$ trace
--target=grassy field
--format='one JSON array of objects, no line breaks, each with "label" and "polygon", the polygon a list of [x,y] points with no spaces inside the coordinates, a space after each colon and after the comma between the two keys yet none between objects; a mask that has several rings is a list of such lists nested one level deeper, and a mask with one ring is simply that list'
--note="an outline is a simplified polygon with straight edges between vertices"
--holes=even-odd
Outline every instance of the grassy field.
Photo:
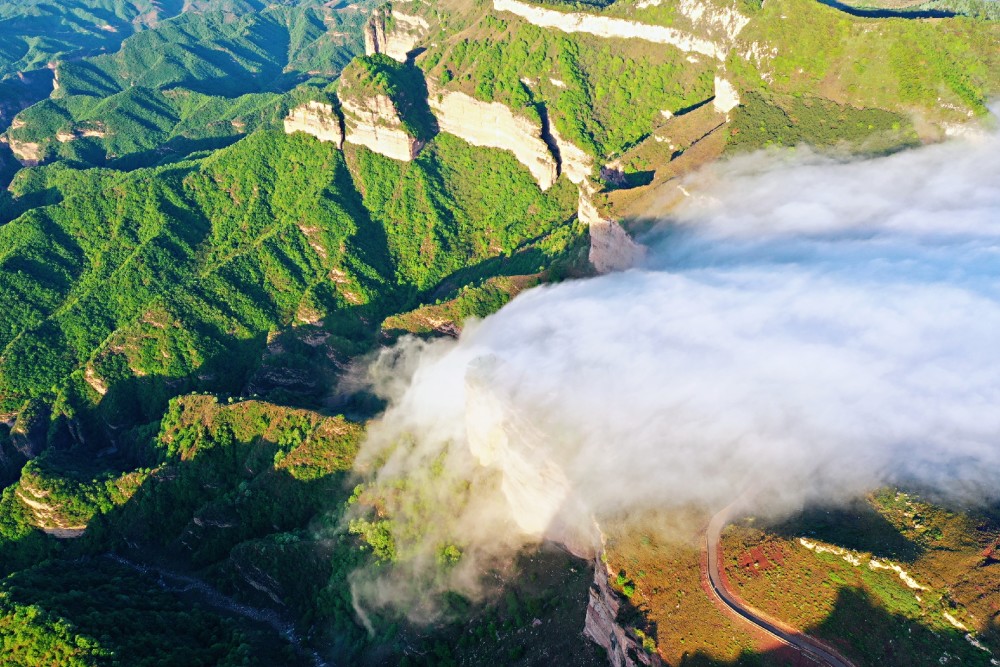
[{"label": "grassy field", "polygon": [[1000,650],[995,626],[1000,592],[996,577],[1000,570],[989,554],[998,537],[998,526],[987,517],[974,512],[953,512],[902,492],[887,489],[849,508],[812,510],[777,525],[748,518],[728,528],[724,536],[726,575],[749,604],[806,632],[824,638],[863,665],[900,665],[945,664],[953,659],[966,664],[990,664],[991,652]]}]

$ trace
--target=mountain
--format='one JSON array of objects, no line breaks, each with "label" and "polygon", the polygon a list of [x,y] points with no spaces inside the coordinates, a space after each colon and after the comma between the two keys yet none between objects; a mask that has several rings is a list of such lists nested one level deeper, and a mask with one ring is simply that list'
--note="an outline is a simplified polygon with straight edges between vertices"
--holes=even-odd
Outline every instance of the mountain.
[{"label": "mountain", "polygon": [[[655,515],[606,526],[604,553],[591,557],[548,541],[491,570],[476,595],[437,586],[462,564],[464,544],[440,543],[430,571],[409,578],[434,614],[361,602],[364,576],[425,565],[393,520],[430,504],[402,505],[405,488],[375,478],[359,451],[385,407],[384,395],[358,381],[359,368],[396,343],[452,337],[531,287],[626,269],[646,252],[634,237],[686,195],[685,182],[706,165],[756,150],[780,151],[803,144],[837,159],[891,154],[987,125],[990,99],[1000,91],[1000,26],[992,3],[954,0],[865,6],[808,0],[622,0],[572,3],[511,0],[412,0],[385,5],[297,0],[74,0],[57,4],[0,0],[0,405],[0,651],[12,665],[535,664],[777,664],[793,659],[714,607],[699,577],[701,514],[680,516],[682,540],[663,538]],[[991,511],[950,508],[908,490],[882,489],[845,514],[805,513],[773,524],[741,519],[723,537],[729,577],[747,601],[835,645],[856,664],[932,664],[943,653],[970,664],[987,664],[997,640],[993,549],[1000,530]],[[935,613],[911,602],[896,567],[929,584]],[[860,515],[871,529],[861,539],[849,529]],[[846,555],[878,564],[860,570]]]}]

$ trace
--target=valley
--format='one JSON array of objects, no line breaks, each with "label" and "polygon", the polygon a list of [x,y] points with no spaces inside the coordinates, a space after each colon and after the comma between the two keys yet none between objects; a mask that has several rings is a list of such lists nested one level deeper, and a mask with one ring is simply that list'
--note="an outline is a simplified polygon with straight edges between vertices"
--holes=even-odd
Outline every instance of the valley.
[{"label": "valley", "polygon": [[[922,474],[866,477],[863,492],[825,504],[810,491],[769,505],[711,514],[731,499],[724,483],[758,466],[733,434],[726,418],[760,414],[777,451],[787,437],[770,430],[787,406],[789,432],[828,409],[799,410],[795,352],[816,345],[834,359],[858,339],[883,341],[883,329],[835,340],[852,315],[882,308],[835,294],[823,316],[795,293],[779,293],[784,307],[716,331],[774,287],[850,275],[866,295],[894,294],[894,313],[933,343],[939,333],[889,280],[867,284],[870,247],[890,249],[870,266],[940,269],[917,249],[936,245],[940,266],[965,258],[941,283],[961,293],[939,311],[957,319],[977,296],[979,317],[965,320],[975,354],[989,349],[993,297],[966,286],[991,283],[988,234],[901,241],[877,225],[895,216],[836,208],[854,199],[873,206],[905,190],[895,158],[992,138],[1000,79],[1000,26],[991,0],[850,4],[797,0],[616,0],[612,2],[413,0],[351,2],[226,0],[0,1],[0,663],[20,666],[263,665],[845,665],[995,664],[1000,652],[996,498],[974,490],[957,502]],[[961,233],[996,213],[985,167],[940,154],[938,171],[965,177],[966,190],[932,180],[907,201],[938,197],[906,218],[920,233],[946,205]],[[700,239],[698,229],[759,212],[768,220],[864,220],[873,244],[854,246],[861,269],[816,245],[815,230],[777,242],[762,224],[753,254],[735,227]],[[780,328],[781,348],[745,353],[790,374],[762,380],[737,403],[686,418],[683,409],[756,383],[742,345]],[[955,476],[972,487],[993,460],[963,443],[986,441],[991,422],[956,431]],[[980,409],[992,386],[969,370],[970,398],[955,399],[926,430]],[[732,256],[770,261],[745,273],[748,287],[723,296]],[[832,165],[873,170],[845,190],[814,172]],[[724,447],[722,483],[716,488],[698,457]],[[852,384],[820,364],[824,387]],[[781,184],[748,180],[747,174],[784,174]],[[879,168],[892,186],[867,192]],[[855,433],[832,428],[832,440],[854,443]],[[900,326],[900,350],[920,348]],[[984,353],[959,362],[992,369]],[[895,370],[905,388],[925,381]],[[773,396],[779,407],[757,407],[759,394]],[[987,462],[971,473],[961,455]],[[941,373],[941,393],[959,390]]]}]

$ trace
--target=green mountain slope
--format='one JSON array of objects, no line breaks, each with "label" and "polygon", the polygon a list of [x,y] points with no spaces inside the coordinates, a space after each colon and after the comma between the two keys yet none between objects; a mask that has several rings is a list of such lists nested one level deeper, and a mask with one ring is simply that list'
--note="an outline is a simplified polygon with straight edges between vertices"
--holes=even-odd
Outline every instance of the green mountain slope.
[{"label": "green mountain slope", "polygon": [[[954,7],[964,15],[929,20],[886,14],[874,18],[811,0],[550,2],[417,0],[371,11],[374,3],[234,0],[0,0],[0,395],[0,662],[20,665],[367,664],[606,664],[600,648],[579,638],[583,620],[600,589],[594,565],[549,545],[522,554],[502,572],[489,572],[488,594],[477,602],[453,593],[437,596],[434,623],[415,623],[397,610],[358,611],[357,577],[407,565],[393,538],[393,493],[355,472],[354,458],[381,401],[349,384],[357,364],[401,335],[455,335],[469,318],[487,316],[532,285],[593,273],[591,252],[605,227],[630,251],[617,220],[668,202],[681,177],[726,154],[806,144],[837,154],[882,153],[929,142],[979,122],[1000,85],[1000,23],[974,1],[942,0],[922,10]],[[610,527],[607,552],[618,625],[636,650],[682,664],[779,664],[786,658],[730,626],[700,593],[695,542],[661,544],[650,524]],[[982,651],[916,607],[901,608],[897,582],[857,575],[847,566],[797,552],[782,527],[748,526],[727,535],[733,549],[782,548],[790,555],[772,575],[820,592],[793,619],[804,627],[851,635],[852,658],[886,658],[860,639],[859,616],[877,617],[879,638],[916,633],[924,644],[980,660]],[[951,600],[985,619],[996,596],[989,586],[994,518],[964,523],[927,504],[926,513],[948,517],[954,553],[927,541],[928,558],[913,562],[955,590]],[[762,604],[787,604],[732,560],[732,577]],[[462,545],[448,543],[435,564],[442,572],[462,558]],[[564,29],[596,19],[631,37]],[[449,94],[462,101],[461,112],[442,112]],[[979,635],[993,647],[996,624]]]}]

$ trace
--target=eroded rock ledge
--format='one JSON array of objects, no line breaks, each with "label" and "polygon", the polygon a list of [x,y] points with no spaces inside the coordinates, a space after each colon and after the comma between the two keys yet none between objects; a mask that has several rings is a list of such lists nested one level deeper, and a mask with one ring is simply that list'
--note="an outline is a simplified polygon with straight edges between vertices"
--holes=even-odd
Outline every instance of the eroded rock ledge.
[{"label": "eroded rock ledge", "polygon": [[480,101],[460,92],[432,92],[429,101],[431,109],[437,119],[440,130],[456,136],[473,145],[509,150],[530,171],[542,190],[546,190],[554,184],[558,176],[558,164],[542,137],[542,125],[525,117],[517,115],[505,105],[495,102],[489,103]]},{"label": "eroded rock ledge", "polygon": [[365,55],[384,54],[400,62],[406,62],[409,54],[430,29],[426,20],[419,16],[402,13],[394,8],[382,7],[374,11],[364,31]]},{"label": "eroded rock ledge", "polygon": [[568,33],[585,33],[607,38],[638,39],[658,44],[670,45],[686,52],[700,54],[719,60],[725,60],[727,53],[725,46],[670,27],[645,24],[624,19],[581,13],[566,13],[540,7],[516,0],[494,0],[493,5],[495,10],[499,12],[504,11],[512,13],[539,27],[556,29]]},{"label": "eroded rock ledge", "polygon": [[345,141],[351,143],[364,146],[387,157],[402,161],[411,161],[417,156],[424,143],[407,132],[397,109],[391,98],[385,95],[377,95],[358,99],[341,99],[345,125]]},{"label": "eroded rock ledge", "polygon": [[338,148],[342,148],[344,137],[340,119],[332,105],[314,101],[310,101],[291,110],[289,114],[284,120],[285,133],[304,132],[313,136],[322,141],[334,143]]},{"label": "eroded rock ledge", "polygon": [[589,260],[599,273],[608,273],[628,269],[642,261],[647,249],[633,240],[625,229],[615,220],[602,217],[585,192],[581,192],[579,202],[578,217],[581,222],[588,225],[591,241]]},{"label": "eroded rock ledge", "polygon": [[647,653],[639,640],[616,620],[621,604],[616,593],[610,588],[608,566],[598,556],[595,560],[595,571],[594,582],[591,586],[584,630],[584,635],[605,649],[610,663],[613,667],[636,667],[643,665],[650,667],[658,667],[663,664],[658,655]]}]

